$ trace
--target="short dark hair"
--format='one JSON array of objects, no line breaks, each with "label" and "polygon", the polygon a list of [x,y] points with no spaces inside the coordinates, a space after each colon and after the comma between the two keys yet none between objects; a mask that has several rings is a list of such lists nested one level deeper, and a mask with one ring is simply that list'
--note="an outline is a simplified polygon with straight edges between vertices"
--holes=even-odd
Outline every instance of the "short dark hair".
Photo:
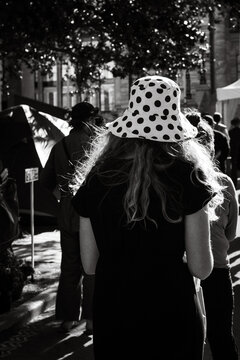
[{"label": "short dark hair", "polygon": [[240,118],[238,117],[234,117],[231,121],[231,125],[234,126],[240,125]]},{"label": "short dark hair", "polygon": [[93,105],[85,101],[79,103],[74,106],[73,107],[70,113],[70,118],[71,118],[69,122],[70,126],[75,127],[73,128],[79,127],[83,124],[81,123],[85,121],[88,121],[90,117],[94,116],[98,113],[99,109],[94,107]]},{"label": "short dark hair", "polygon": [[202,119],[206,121],[213,129],[214,126],[214,122],[213,117],[209,114],[204,114],[206,115],[202,115]]},{"label": "short dark hair", "polygon": [[217,112],[215,112],[213,116],[214,121],[217,123],[219,123],[220,122],[222,117],[221,113]]}]

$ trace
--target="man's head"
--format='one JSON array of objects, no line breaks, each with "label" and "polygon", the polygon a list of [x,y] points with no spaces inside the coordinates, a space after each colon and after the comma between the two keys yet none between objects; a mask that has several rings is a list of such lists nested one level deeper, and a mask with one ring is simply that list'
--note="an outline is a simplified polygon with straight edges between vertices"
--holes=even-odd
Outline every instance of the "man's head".
[{"label": "man's head", "polygon": [[238,117],[236,117],[231,120],[231,125],[235,127],[240,127],[240,118]]},{"label": "man's head", "polygon": [[89,122],[89,121],[92,117],[96,116],[99,110],[100,109],[96,108],[88,102],[84,101],[79,103],[74,106],[73,107],[70,113],[70,117],[71,117],[69,124],[74,128],[80,127],[84,122]]},{"label": "man's head", "polygon": [[199,142],[206,147],[209,151],[212,157],[213,157],[215,152],[214,147],[214,131],[212,126],[211,115],[209,119],[207,116],[209,115],[204,115],[208,118],[203,119],[200,113],[196,110],[188,109],[185,114],[186,118],[189,120],[191,124],[197,128],[198,132],[196,138],[198,138]]},{"label": "man's head", "polygon": [[204,119],[213,129],[214,125],[214,121],[213,118],[210,114],[202,114],[202,119]]},{"label": "man's head", "polygon": [[221,121],[222,117],[222,114],[218,112],[215,112],[213,116],[214,122],[216,122],[217,124]]}]

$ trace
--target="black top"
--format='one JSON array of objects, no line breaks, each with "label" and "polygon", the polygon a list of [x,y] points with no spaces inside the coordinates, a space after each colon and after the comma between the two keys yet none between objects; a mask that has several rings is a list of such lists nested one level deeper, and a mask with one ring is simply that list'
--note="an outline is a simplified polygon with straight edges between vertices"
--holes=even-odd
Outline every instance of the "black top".
[{"label": "black top", "polygon": [[[182,259],[185,250],[184,239],[184,220],[177,223],[170,223],[162,216],[161,204],[154,190],[150,188],[150,196],[149,215],[156,221],[157,225],[147,219],[145,228],[143,221],[136,222],[134,226],[127,225],[123,207],[123,200],[127,185],[123,183],[112,187],[110,182],[96,174],[90,174],[87,178],[85,183],[78,191],[72,201],[74,207],[81,217],[90,217],[99,253],[99,258],[96,270],[94,308],[94,327],[95,357],[102,353],[107,359],[104,336],[113,336],[106,344],[119,347],[119,342],[126,341],[126,332],[131,332],[130,349],[134,347],[133,331],[136,337],[136,342],[141,342],[141,332],[142,326],[150,326],[155,335],[165,326],[166,332],[161,337],[161,346],[169,344],[170,337],[167,333],[168,328],[179,326],[179,342],[188,343],[185,348],[190,349],[189,342],[193,344],[193,330],[196,325],[196,311],[193,299],[195,291],[192,277]],[[193,174],[191,182],[192,165],[175,160],[174,165],[165,172],[158,174],[172,187],[171,191],[181,198],[182,204],[181,212],[183,219],[185,215],[193,213],[201,209],[210,199],[209,191]],[[182,321],[178,317],[182,318],[184,313],[191,321],[183,326]],[[117,169],[120,163],[111,164],[111,169]],[[190,351],[189,359],[194,360],[192,350],[183,350]],[[126,167],[131,166],[131,161],[125,160]],[[180,308],[175,306],[176,301],[180,304]],[[188,359],[188,354],[184,354],[184,359]],[[139,354],[145,351],[142,347]],[[136,356],[136,346],[133,354]]]},{"label": "black top", "polygon": [[[40,181],[43,186],[51,192],[53,192],[57,188],[60,192],[60,200],[58,212],[58,222],[60,230],[64,230],[71,234],[79,231],[79,216],[73,208],[71,203],[72,195],[69,188],[69,182],[73,175],[74,167],[78,161],[82,161],[85,155],[85,150],[87,149],[90,136],[88,133],[87,128],[83,127],[80,131],[73,129],[68,136],[65,137],[55,144],[51,150],[49,157],[40,175]],[[64,150],[66,146],[67,152]]]}]

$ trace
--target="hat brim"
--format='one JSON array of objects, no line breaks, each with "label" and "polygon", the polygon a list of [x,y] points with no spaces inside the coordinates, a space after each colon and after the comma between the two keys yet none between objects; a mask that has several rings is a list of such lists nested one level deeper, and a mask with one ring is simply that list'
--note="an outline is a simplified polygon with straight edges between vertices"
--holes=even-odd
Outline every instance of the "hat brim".
[{"label": "hat brim", "polygon": [[[141,127],[138,127],[138,133],[134,132],[130,129],[125,126],[125,122],[126,121],[122,120],[128,116],[128,120],[136,121],[136,119],[130,117],[128,110],[127,108],[121,117],[119,117],[113,121],[105,124],[110,132],[114,135],[118,137],[127,138],[138,138],[161,142],[169,142],[174,143],[190,139],[195,138],[198,132],[196,128],[192,125],[182,112],[178,112],[178,125],[173,132],[166,126],[167,133],[163,137],[161,132],[155,131],[155,133],[150,132],[149,135],[142,131]],[[119,127],[117,127],[119,124],[123,124],[124,128],[124,132],[119,132]],[[164,121],[160,125],[164,124]]]}]

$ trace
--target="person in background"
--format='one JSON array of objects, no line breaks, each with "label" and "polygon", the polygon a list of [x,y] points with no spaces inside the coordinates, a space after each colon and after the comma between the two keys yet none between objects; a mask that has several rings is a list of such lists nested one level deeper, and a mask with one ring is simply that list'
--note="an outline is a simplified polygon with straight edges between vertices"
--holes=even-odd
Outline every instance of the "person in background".
[{"label": "person in background", "polygon": [[212,127],[214,134],[214,142],[215,154],[215,158],[220,169],[223,173],[226,173],[226,162],[228,155],[229,157],[230,150],[230,146],[228,140],[228,138],[223,133],[219,131],[214,129],[214,121],[212,116],[208,114],[202,116],[203,119]]},{"label": "person in background", "polygon": [[[224,201],[221,207],[217,208],[216,212],[218,216],[217,220],[212,222],[210,227],[212,248],[214,260],[214,268],[210,275],[205,279],[200,282],[203,290],[207,321],[207,338],[212,354],[213,360],[238,360],[238,351],[233,331],[234,295],[228,253],[230,244],[236,237],[236,233],[238,217],[238,204],[236,191],[233,183],[230,177],[222,172],[221,177],[222,184],[225,188],[223,192],[224,196]],[[214,159],[214,133],[211,127],[206,124],[201,118],[200,113],[196,111],[189,111],[186,115],[187,119],[198,129],[197,139],[208,149]]]},{"label": "person in background", "polygon": [[[74,196],[71,202],[80,216],[80,245],[83,266],[87,274],[95,274],[95,282],[93,316],[93,343],[95,360],[144,359],[152,360],[159,358],[165,353],[170,360],[194,360],[203,358],[203,329],[196,301],[193,275],[203,280],[211,273],[213,264],[209,233],[209,219],[214,218],[214,208],[222,203],[221,186],[218,181],[218,173],[214,168],[208,152],[194,139],[197,131],[186,119],[180,109],[181,92],[179,86],[173,80],[160,76],[147,76],[137,80],[132,84],[128,107],[123,114],[100,131],[92,141],[90,151],[86,160],[77,167],[71,185]],[[182,259],[186,250],[187,264]]]},{"label": "person in background", "polygon": [[224,123],[223,125],[222,118],[222,114],[220,112],[216,112],[213,114],[214,126],[214,130],[215,130],[222,132],[227,138],[229,142],[229,135],[227,127]]},{"label": "person in background", "polygon": [[94,276],[84,275],[80,256],[79,241],[79,217],[71,205],[71,194],[69,190],[68,183],[75,166],[77,162],[82,160],[93,132],[91,124],[94,124],[94,120],[99,110],[87,102],[82,102],[77,104],[72,108],[70,124],[72,128],[69,135],[65,137],[55,145],[52,149],[47,162],[41,174],[40,179],[41,183],[48,189],[56,194],[56,188],[60,195],[60,205],[58,221],[60,232],[62,256],[61,265],[61,272],[60,276],[56,302],[56,319],[62,321],[61,328],[64,331],[68,331],[79,324],[80,312],[81,304],[82,306],[81,319],[87,319],[87,327],[90,332],[92,319],[92,296],[94,284]]},{"label": "person in background", "polygon": [[231,120],[231,127],[229,131],[230,143],[231,166],[231,177],[235,186],[236,190],[238,187],[238,175],[240,167],[240,118],[236,117]]}]

